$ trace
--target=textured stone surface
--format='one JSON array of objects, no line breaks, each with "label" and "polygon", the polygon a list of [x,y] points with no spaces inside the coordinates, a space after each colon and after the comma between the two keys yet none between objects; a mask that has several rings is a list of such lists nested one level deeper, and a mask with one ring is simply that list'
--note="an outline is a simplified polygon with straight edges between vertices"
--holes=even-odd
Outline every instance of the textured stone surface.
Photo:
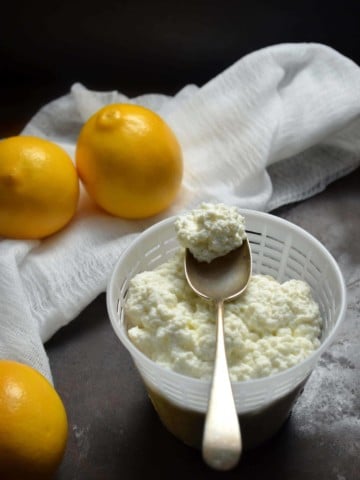
[{"label": "textured stone surface", "polygon": [[[70,430],[67,452],[56,478],[60,480],[72,480],[166,478],[183,478],[210,479],[220,476],[204,465],[199,452],[183,445],[169,434],[160,423],[148,399],[141,381],[126,351],[120,344],[112,330],[106,311],[105,296],[101,295],[75,320],[56,334],[47,346],[55,382],[68,411]],[[239,466],[233,471],[226,474],[226,478],[254,479],[258,478],[300,480],[306,479],[329,480],[354,480],[359,478],[360,462],[360,250],[360,189],[360,169],[333,184],[326,191],[301,203],[281,208],[275,213],[303,227],[319,239],[329,250],[338,262],[347,284],[348,298],[347,316],[336,340],[321,358],[289,420],[276,437],[262,447],[245,454]]]}]

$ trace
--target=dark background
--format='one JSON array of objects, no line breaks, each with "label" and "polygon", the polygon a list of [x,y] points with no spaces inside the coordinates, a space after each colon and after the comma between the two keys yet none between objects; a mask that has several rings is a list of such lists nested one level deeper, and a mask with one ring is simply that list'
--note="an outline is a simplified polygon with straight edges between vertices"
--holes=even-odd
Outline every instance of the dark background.
[{"label": "dark background", "polygon": [[2,6],[0,17],[0,121],[4,133],[25,122],[46,102],[68,92],[73,83],[79,81],[89,88],[100,90],[118,90],[129,95],[153,92],[174,93],[187,83],[203,84],[244,55],[263,47],[284,42],[321,42],[336,49],[360,64],[360,0],[328,1],[321,0],[287,1],[224,1],[186,0],[175,2],[163,0],[148,1],[144,0],[52,1],[6,1]]},{"label": "dark background", "polygon": [[[0,10],[0,137],[17,133],[42,105],[59,96],[67,93],[74,82],[81,82],[88,88],[100,90],[118,90],[129,95],[153,92],[174,93],[187,83],[203,84],[244,55],[263,47],[284,42],[320,42],[328,45],[360,64],[360,0],[326,1],[195,1],[118,1],[50,0],[46,2],[5,0]],[[319,411],[311,412],[311,418],[324,418],[325,428],[314,430],[311,436],[303,435],[295,414],[270,443],[244,457],[239,468],[226,474],[210,471],[203,463],[198,452],[181,444],[163,428],[149,402],[131,361],[112,331],[106,313],[105,299],[103,294],[66,328],[60,330],[46,346],[58,390],[66,405],[70,428],[68,448],[57,478],[63,480],[100,480],[161,478],[208,480],[222,478],[252,480],[355,480],[359,477],[358,430],[345,431],[335,422],[343,413],[335,395],[331,403],[331,385],[324,385],[329,391],[329,404]],[[303,227],[322,241],[338,260],[347,280],[355,279],[353,267],[359,257],[359,242],[353,241],[358,232],[359,174],[358,170],[335,183],[324,192],[299,204],[284,207],[278,214]],[[348,287],[349,296],[348,327],[355,324],[359,312],[358,284],[353,280]],[[343,371],[348,384],[358,385],[358,370]],[[339,342],[351,337],[352,331],[344,330]],[[342,218],[342,229],[328,229]],[[343,415],[358,415],[359,402],[352,411]]]}]

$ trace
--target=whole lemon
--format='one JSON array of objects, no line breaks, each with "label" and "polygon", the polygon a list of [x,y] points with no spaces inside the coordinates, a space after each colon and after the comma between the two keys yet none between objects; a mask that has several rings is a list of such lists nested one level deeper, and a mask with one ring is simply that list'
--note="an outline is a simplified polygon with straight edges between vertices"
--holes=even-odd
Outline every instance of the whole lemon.
[{"label": "whole lemon", "polygon": [[21,363],[9,360],[0,360],[0,476],[1,480],[48,479],[56,471],[63,457],[67,441],[68,429],[67,415],[62,401],[53,386],[37,371],[31,367]]},{"label": "whole lemon", "polygon": [[76,211],[79,195],[79,181],[75,167],[70,157],[61,147],[50,141],[36,137],[19,135],[0,141],[0,236],[21,239],[38,239],[51,235],[65,226],[71,219]]},{"label": "whole lemon", "polygon": [[161,117],[152,111],[141,106],[129,104],[112,104],[104,107],[88,119],[81,131],[77,142],[76,155],[76,163],[79,175],[88,193],[95,203],[109,213],[126,219],[137,219],[152,216],[169,207],[180,189],[183,170],[182,151],[174,133]]}]

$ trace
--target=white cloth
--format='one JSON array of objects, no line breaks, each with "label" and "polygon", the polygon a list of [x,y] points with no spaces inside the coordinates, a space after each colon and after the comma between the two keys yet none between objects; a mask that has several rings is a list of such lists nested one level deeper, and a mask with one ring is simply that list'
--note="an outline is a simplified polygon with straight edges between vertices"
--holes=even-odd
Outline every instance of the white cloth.
[{"label": "white cloth", "polygon": [[266,48],[248,55],[200,88],[190,84],[173,97],[150,94],[131,99],[117,92],[94,92],[77,83],[73,86],[70,93],[44,106],[31,120],[22,133],[41,136],[56,142],[74,157],[75,145],[80,128],[90,115],[105,104],[116,102],[131,102],[146,106],[158,112],[174,130],[183,149],[185,170],[182,191],[178,199],[166,213],[145,221],[127,221],[110,216],[96,209],[83,190],[77,215],[67,228],[43,241],[0,240],[0,356],[24,361],[34,366],[52,380],[48,359],[43,344],[60,328],[76,317],[84,307],[105,289],[115,263],[121,252],[138,233],[155,221],[196,205],[201,201],[219,201],[247,208],[269,211],[286,203],[303,199],[320,191],[330,182],[355,169],[360,163],[360,67],[329,47],[317,44],[283,44]]}]

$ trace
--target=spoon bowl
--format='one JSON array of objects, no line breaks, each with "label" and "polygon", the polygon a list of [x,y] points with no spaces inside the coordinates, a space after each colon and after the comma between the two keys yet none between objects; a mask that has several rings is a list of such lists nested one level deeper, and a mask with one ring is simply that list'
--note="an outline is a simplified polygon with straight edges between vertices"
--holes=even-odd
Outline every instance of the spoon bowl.
[{"label": "spoon bowl", "polygon": [[234,299],[243,293],[250,281],[252,266],[250,245],[247,238],[241,246],[222,256],[216,258],[209,263],[196,260],[190,251],[186,248],[184,264],[185,275],[189,285],[197,294],[204,298],[215,302],[217,311],[216,332],[216,346],[214,368],[209,400],[205,423],[202,446],[203,458],[208,465],[218,470],[228,470],[232,468],[238,463],[242,449],[241,432],[231,386],[226,357],[224,334],[224,302]]},{"label": "spoon bowl", "polygon": [[189,249],[185,249],[185,275],[190,286],[197,294],[209,300],[222,301],[232,300],[239,296],[246,288],[251,276],[251,253],[248,240],[246,239],[241,246],[231,251],[226,255],[216,258],[210,262],[200,262],[193,256]]}]

